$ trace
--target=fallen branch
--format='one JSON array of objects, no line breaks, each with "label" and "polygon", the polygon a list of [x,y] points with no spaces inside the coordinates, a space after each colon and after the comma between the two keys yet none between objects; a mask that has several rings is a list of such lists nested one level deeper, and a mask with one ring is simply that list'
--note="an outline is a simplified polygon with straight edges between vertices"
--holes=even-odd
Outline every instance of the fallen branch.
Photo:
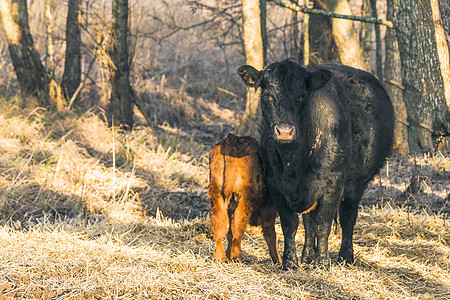
[{"label": "fallen branch", "polygon": [[152,122],[147,113],[143,104],[140,99],[135,92],[131,87],[130,92],[132,96],[133,100],[133,101],[136,105],[144,117],[146,121],[149,126],[152,126]]},{"label": "fallen branch", "polygon": [[71,107],[81,90],[84,86],[85,83],[89,77],[89,74],[96,59],[97,55],[98,54],[96,54],[89,64],[87,72],[84,74],[84,78],[82,82],[81,82],[72,96],[66,109],[66,111],[70,111]]},{"label": "fallen branch", "polygon": [[220,87],[216,87],[217,89],[218,90],[222,92],[232,96],[236,98],[239,98],[237,97],[239,96],[234,93]]},{"label": "fallen branch", "polygon": [[350,20],[363,22],[383,25],[390,28],[393,28],[393,24],[391,21],[380,19],[368,17],[349,15],[344,15],[318,9],[303,7],[297,5],[293,3],[286,3],[281,0],[269,0],[280,6],[299,12],[310,14],[323,15],[332,18],[337,18],[346,19]]},{"label": "fallen branch", "polygon": [[[418,126],[419,127],[428,131],[431,133],[432,133],[436,132],[429,126],[423,123],[419,123]],[[406,127],[410,127],[412,126],[409,122],[400,120],[395,120],[398,122],[406,126]]]},{"label": "fallen branch", "polygon": [[405,87],[400,83],[396,81],[391,80],[386,78],[384,78],[384,80],[385,82],[394,86],[398,88],[403,91],[404,89],[405,91]]}]

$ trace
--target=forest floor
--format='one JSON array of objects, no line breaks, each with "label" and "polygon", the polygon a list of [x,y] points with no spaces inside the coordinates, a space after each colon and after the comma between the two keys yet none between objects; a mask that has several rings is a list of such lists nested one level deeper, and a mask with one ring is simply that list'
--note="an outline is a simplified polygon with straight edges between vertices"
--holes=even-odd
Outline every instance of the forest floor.
[{"label": "forest floor", "polygon": [[[83,113],[55,113],[40,109],[21,109],[10,100],[0,100],[0,256],[0,299],[22,298],[27,299],[240,299],[450,299],[450,232],[449,227],[450,158],[448,153],[437,152],[402,156],[394,153],[386,165],[370,185],[363,198],[354,235],[355,261],[354,265],[341,265],[336,262],[340,241],[340,230],[337,226],[330,236],[331,270],[323,271],[304,265],[294,272],[285,272],[270,262],[266,245],[259,228],[253,226],[247,230],[243,242],[243,263],[225,264],[212,262],[214,247],[209,225],[208,176],[208,155],[213,145],[236,127],[240,117],[230,105],[226,108],[204,100],[160,92],[146,102],[156,106],[157,115],[172,121],[145,125],[136,110],[137,126],[131,133],[107,127],[99,107]],[[276,225],[279,248],[283,252],[283,235],[278,221]],[[304,232],[301,225],[297,235],[298,254],[303,244]]]}]

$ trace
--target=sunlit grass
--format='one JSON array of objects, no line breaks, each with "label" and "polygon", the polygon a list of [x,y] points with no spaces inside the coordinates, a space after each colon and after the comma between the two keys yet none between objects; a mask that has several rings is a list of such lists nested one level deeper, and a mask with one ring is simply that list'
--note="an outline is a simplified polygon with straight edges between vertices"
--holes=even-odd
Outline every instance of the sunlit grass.
[{"label": "sunlit grass", "polygon": [[[211,132],[207,122],[194,129],[155,123],[152,127],[138,125],[131,133],[108,127],[97,112],[60,115],[43,110],[23,110],[14,105],[0,107],[0,150],[0,213],[3,222],[0,230],[0,295],[15,298],[49,298],[189,299],[448,299],[450,295],[450,233],[445,204],[435,204],[444,201],[449,189],[445,176],[448,171],[449,158],[439,153],[416,156],[416,167],[411,157],[394,157],[370,185],[363,202],[377,205],[361,208],[354,235],[355,265],[347,266],[336,264],[341,239],[339,230],[330,235],[329,246],[332,263],[331,271],[324,271],[302,265],[297,272],[284,272],[270,261],[266,245],[259,228],[249,228],[243,238],[243,262],[239,264],[219,264],[211,260],[214,249],[210,231],[207,194],[208,174],[208,153],[214,138],[222,132],[220,126]],[[417,195],[406,194],[412,168],[418,168],[419,188]],[[301,225],[296,236],[299,256],[305,233]],[[281,226],[277,222],[276,227],[281,253],[284,247]],[[414,201],[421,205],[416,210]],[[212,110],[221,109],[213,105]]]}]

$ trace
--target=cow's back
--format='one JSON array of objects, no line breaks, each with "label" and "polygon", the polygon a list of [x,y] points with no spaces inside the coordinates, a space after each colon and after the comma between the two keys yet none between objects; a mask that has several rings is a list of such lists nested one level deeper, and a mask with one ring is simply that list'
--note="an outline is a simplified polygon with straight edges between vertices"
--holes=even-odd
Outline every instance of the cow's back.
[{"label": "cow's back", "polygon": [[328,84],[340,84],[347,94],[346,99],[339,98],[339,101],[343,101],[351,123],[351,139],[349,169],[347,173],[347,185],[356,182],[371,180],[383,165],[392,148],[393,139],[394,113],[392,105],[388,95],[383,87],[375,77],[370,73],[347,66],[336,64],[325,64],[320,66],[331,71],[334,79]]}]

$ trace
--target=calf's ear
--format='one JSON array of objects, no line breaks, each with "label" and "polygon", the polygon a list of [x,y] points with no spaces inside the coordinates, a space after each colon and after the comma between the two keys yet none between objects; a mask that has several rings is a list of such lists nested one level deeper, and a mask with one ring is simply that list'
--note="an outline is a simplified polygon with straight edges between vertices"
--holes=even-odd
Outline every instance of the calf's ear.
[{"label": "calf's ear", "polygon": [[330,79],[332,75],[330,71],[328,70],[323,69],[319,69],[311,72],[308,72],[307,83],[307,87],[311,90],[316,90],[320,88],[327,83]]},{"label": "calf's ear", "polygon": [[241,77],[247,86],[252,87],[258,88],[260,85],[260,80],[261,72],[257,70],[253,67],[249,65],[244,65],[238,68],[238,72]]}]

